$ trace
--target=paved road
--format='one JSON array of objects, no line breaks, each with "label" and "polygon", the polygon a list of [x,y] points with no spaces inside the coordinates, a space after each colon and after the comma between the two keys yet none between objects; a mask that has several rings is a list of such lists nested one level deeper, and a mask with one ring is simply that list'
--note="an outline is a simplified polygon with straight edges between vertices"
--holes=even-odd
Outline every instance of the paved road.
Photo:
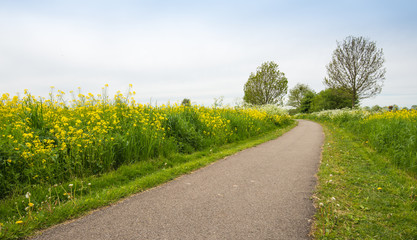
[{"label": "paved road", "polygon": [[300,120],[299,125],[279,138],[243,151],[190,174],[181,177],[161,186],[133,196],[115,205],[95,212],[78,220],[49,229],[34,239],[182,239],[309,239],[310,220],[315,211],[310,198],[316,182],[315,174],[318,168],[324,135],[321,126],[312,122]]}]

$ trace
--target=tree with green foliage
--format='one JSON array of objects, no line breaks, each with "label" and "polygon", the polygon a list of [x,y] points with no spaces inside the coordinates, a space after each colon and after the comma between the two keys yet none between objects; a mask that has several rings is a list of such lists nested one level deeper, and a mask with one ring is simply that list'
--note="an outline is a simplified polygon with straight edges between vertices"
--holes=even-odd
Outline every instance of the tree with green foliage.
[{"label": "tree with green foliage", "polygon": [[351,96],[343,89],[338,89],[331,88],[323,90],[315,96],[311,104],[311,111],[315,112],[318,111],[336,109],[340,109],[350,107],[351,103]]},{"label": "tree with green foliage", "polygon": [[181,104],[183,106],[191,106],[191,102],[190,99],[184,98]]},{"label": "tree with green foliage", "polygon": [[307,94],[314,91],[307,85],[298,83],[296,86],[289,91],[289,98],[287,104],[288,105],[293,107],[297,109],[299,109],[301,105],[302,100],[306,94]]},{"label": "tree with green foliage", "polygon": [[351,101],[351,106],[353,109],[357,101],[380,94],[385,76],[386,70],[383,66],[385,59],[384,60],[383,50],[376,47],[376,43],[362,37],[357,37],[349,36],[341,43],[337,41],[337,47],[333,54],[331,62],[326,66],[328,77],[324,78],[324,83],[327,87],[343,89],[350,95]]},{"label": "tree with green foliage", "polygon": [[306,93],[304,97],[302,98],[299,109],[299,112],[304,113],[311,113],[312,111],[312,105],[313,101],[317,94],[312,91],[313,92],[310,92]]},{"label": "tree with green foliage", "polygon": [[278,64],[271,61],[263,63],[259,68],[258,66],[256,73],[251,73],[249,78],[244,87],[244,102],[256,105],[273,104],[282,104],[282,100],[287,92],[288,81],[284,73],[278,70]]},{"label": "tree with green foliage", "polygon": [[381,109],[383,108],[378,105],[374,105],[371,109],[371,111],[376,112],[383,110]]}]

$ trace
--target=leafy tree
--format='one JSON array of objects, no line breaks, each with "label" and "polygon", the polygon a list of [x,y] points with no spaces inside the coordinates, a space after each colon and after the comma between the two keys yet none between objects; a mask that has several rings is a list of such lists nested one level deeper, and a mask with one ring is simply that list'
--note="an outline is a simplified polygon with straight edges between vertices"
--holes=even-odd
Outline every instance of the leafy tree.
[{"label": "leafy tree", "polygon": [[372,110],[371,107],[367,106],[366,106],[362,108],[363,110],[367,111],[371,111]]},{"label": "leafy tree", "polygon": [[350,95],[352,108],[354,107],[357,100],[367,98],[380,94],[385,76],[386,70],[383,66],[384,62],[383,50],[376,47],[376,43],[362,37],[357,37],[349,36],[341,43],[337,41],[337,47],[333,54],[331,62],[326,66],[328,76],[324,80],[324,84],[330,88],[342,88]]},{"label": "leafy tree", "polygon": [[374,105],[371,109],[371,111],[377,112],[383,110],[381,109],[383,108],[378,105]]},{"label": "leafy tree", "polygon": [[411,109],[417,110],[417,105],[413,105],[412,104]]},{"label": "leafy tree", "polygon": [[288,81],[284,73],[278,70],[278,64],[271,61],[263,63],[259,68],[258,66],[256,73],[251,73],[249,78],[244,87],[244,102],[257,105],[272,104],[282,104],[282,100],[284,96],[287,92]]},{"label": "leafy tree", "polygon": [[312,111],[312,105],[313,101],[316,96],[316,93],[312,92],[307,92],[301,101],[300,105],[299,110],[301,113],[311,113]]},{"label": "leafy tree", "polygon": [[307,85],[298,83],[295,87],[290,90],[289,99],[287,103],[287,105],[291,106],[297,109],[299,109],[301,105],[301,102],[304,97],[307,93],[313,92],[313,90]]},{"label": "leafy tree", "polygon": [[191,106],[191,102],[190,99],[184,98],[181,104],[181,105],[186,106]]},{"label": "leafy tree", "polygon": [[323,90],[318,94],[315,96],[311,104],[312,104],[311,109],[313,111],[317,111],[335,109],[340,109],[345,108],[350,106],[351,102],[350,95],[343,89],[338,89],[328,88],[330,89]]}]

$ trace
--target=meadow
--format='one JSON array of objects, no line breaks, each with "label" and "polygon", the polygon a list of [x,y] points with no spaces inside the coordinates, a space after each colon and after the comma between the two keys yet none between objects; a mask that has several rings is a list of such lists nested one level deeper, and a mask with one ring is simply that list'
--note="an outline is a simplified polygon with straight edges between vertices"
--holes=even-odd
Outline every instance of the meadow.
[{"label": "meadow", "polygon": [[384,111],[374,112],[362,110],[333,110],[318,112],[306,115],[299,115],[300,118],[306,118],[322,122],[330,123],[342,128],[352,133],[378,152],[389,156],[391,162],[397,167],[406,171],[411,174],[417,176],[417,110],[412,109],[408,110],[403,110],[394,111]]},{"label": "meadow", "polygon": [[323,126],[326,137],[323,147],[321,164],[318,173],[318,184],[313,198],[316,206],[315,220],[313,224],[312,235],[316,239],[417,239],[417,221],[415,217],[417,213],[416,189],[417,185],[417,146],[416,142],[417,132],[417,110],[383,111],[375,112],[360,110],[331,110],[296,116],[320,122]]},{"label": "meadow", "polygon": [[[241,149],[230,145],[255,138],[294,125],[290,117],[274,106],[269,106],[262,108],[185,106],[176,104],[170,105],[153,106],[136,103],[132,91],[124,95],[119,92],[111,98],[107,95],[107,86],[102,89],[102,94],[95,95],[70,92],[72,99],[68,101],[64,92],[51,93],[48,99],[32,96],[26,89],[23,98],[3,94],[0,100],[0,204],[0,236],[19,237],[29,234],[35,230],[71,218],[86,211],[115,201],[120,198],[163,182],[214,161],[216,156],[220,158],[227,153],[215,154],[224,147]],[[193,163],[194,159],[202,159]]]}]

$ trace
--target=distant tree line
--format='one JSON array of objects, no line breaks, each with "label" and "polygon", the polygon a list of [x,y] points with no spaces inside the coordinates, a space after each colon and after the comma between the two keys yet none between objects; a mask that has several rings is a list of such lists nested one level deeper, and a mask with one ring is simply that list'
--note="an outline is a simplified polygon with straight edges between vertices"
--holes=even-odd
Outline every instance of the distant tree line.
[{"label": "distant tree line", "polygon": [[[360,100],[374,96],[380,93],[385,79],[386,70],[383,65],[385,61],[382,49],[376,48],[376,43],[362,37],[357,37],[349,36],[341,42],[337,42],[337,46],[333,53],[330,63],[326,66],[327,74],[323,82],[327,88],[317,93],[307,85],[303,84],[297,84],[290,92],[287,105],[294,107],[293,112],[307,113],[312,112],[331,109],[337,109],[349,107],[353,108],[359,104]],[[256,73],[251,73],[247,82],[244,86],[244,96],[243,100],[247,103],[256,105],[273,104],[283,105],[283,97],[287,94],[287,88],[288,81],[284,73],[278,69],[278,64],[271,61],[263,63],[257,70]]]}]

